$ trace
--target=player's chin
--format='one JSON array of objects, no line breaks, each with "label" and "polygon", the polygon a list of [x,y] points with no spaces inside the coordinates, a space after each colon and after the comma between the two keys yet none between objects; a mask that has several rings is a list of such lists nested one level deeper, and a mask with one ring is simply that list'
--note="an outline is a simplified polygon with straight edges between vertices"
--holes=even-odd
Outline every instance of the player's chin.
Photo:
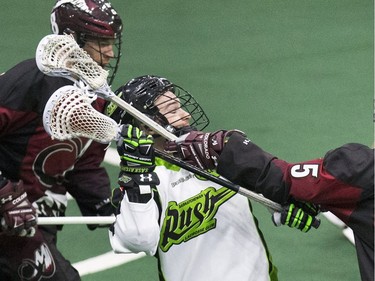
[{"label": "player's chin", "polygon": [[99,61],[96,62],[102,67],[105,68],[109,66],[110,64],[110,58],[103,58]]}]

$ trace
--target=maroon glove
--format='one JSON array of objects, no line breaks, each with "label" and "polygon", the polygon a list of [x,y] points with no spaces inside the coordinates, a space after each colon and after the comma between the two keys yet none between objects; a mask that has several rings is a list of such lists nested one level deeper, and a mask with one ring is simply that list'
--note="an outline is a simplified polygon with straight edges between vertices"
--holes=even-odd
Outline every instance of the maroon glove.
[{"label": "maroon glove", "polygon": [[23,188],[23,184],[22,180],[17,183],[5,180],[6,182],[4,186],[0,190],[0,206],[1,228],[0,233],[3,233],[7,235],[24,236],[30,237],[34,236],[36,229],[37,218],[36,211],[32,206],[27,197],[27,195]]},{"label": "maroon glove", "polygon": [[175,156],[180,158],[185,161],[202,169],[215,169],[218,163],[218,158],[230,136],[235,133],[243,135],[245,134],[243,132],[236,130],[221,130],[211,133],[206,133],[198,131],[193,131],[180,137],[178,140],[165,142],[165,151],[173,153]]}]

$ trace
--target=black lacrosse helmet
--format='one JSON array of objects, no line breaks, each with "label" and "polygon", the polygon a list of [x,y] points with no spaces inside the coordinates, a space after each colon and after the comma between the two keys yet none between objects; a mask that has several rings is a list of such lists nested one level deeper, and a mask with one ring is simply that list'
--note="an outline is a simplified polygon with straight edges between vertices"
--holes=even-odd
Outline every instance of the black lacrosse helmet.
[{"label": "black lacrosse helmet", "polygon": [[94,40],[113,39],[114,41],[114,46],[113,46],[115,55],[111,64],[107,65],[106,67],[110,72],[108,76],[108,84],[111,85],[116,74],[121,54],[122,28],[123,28],[122,21],[120,17],[112,6],[111,3],[106,0],[58,0],[52,10],[51,15],[51,27],[54,34],[74,34],[78,44],[82,47],[88,39]]},{"label": "black lacrosse helmet", "polygon": [[[172,83],[165,78],[154,75],[145,75],[132,79],[115,91],[115,94],[122,98],[125,101],[171,132],[177,135],[181,135],[192,130],[202,130],[208,126],[209,120],[201,107],[190,93],[179,86]],[[180,104],[180,107],[190,115],[190,127],[176,128],[173,123],[169,123],[166,117],[160,113],[158,108],[155,104],[156,99],[169,91],[174,93]],[[115,104],[111,103],[106,107],[106,114],[111,117],[119,123],[124,124],[132,123],[131,124],[140,125],[135,118],[118,107]]]}]

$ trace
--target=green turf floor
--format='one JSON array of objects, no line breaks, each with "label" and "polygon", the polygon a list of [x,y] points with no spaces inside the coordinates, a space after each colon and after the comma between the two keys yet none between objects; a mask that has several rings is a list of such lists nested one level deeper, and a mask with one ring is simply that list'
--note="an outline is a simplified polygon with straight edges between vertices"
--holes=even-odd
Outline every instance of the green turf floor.
[{"label": "green turf floor", "polygon": [[[284,1],[258,0],[207,1],[199,0],[182,1],[162,0],[158,1],[144,0],[131,1],[113,0],[114,5],[123,18],[124,26],[123,56],[113,90],[133,77],[145,74],[154,74],[164,76],[190,91],[201,104],[212,121],[207,130],[238,128],[246,132],[252,140],[274,154],[289,161],[305,160],[322,156],[326,151],[347,142],[359,142],[369,145],[373,145],[373,83],[374,77],[373,36],[374,32],[373,1],[365,0],[288,0]],[[286,228],[274,228],[267,210],[257,204],[255,211],[280,274],[280,281],[300,280],[307,281],[360,281],[354,248],[336,227],[324,219],[320,228],[305,234]],[[1,27],[1,49],[0,72],[5,71],[19,61],[33,56],[39,40],[49,32],[49,14],[54,0],[2,0],[3,7],[0,11]],[[106,230],[91,232],[84,226],[66,226],[60,236],[59,244],[66,257],[75,262],[106,252],[109,248]],[[106,280],[125,280],[130,281],[157,280],[155,259],[145,258],[120,267],[84,277],[83,281]],[[115,183],[117,170],[108,166]],[[77,214],[73,203],[70,212]]]}]

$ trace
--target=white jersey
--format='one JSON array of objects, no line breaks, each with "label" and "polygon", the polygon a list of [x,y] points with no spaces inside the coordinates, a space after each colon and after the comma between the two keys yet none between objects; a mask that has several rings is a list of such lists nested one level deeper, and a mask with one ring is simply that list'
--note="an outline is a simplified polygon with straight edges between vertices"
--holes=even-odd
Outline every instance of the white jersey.
[{"label": "white jersey", "polygon": [[133,203],[129,202],[126,195],[121,205],[121,211],[114,226],[114,233],[110,233],[110,242],[115,252],[124,253],[135,252],[144,252],[149,255],[157,254],[163,279],[169,281],[182,281],[186,280],[203,281],[216,280],[227,281],[258,281],[277,280],[276,270],[269,261],[267,253],[250,209],[250,203],[247,198],[214,183],[197,177],[192,173],[157,158],[157,166],[155,171],[161,179],[153,198],[147,204]]}]

